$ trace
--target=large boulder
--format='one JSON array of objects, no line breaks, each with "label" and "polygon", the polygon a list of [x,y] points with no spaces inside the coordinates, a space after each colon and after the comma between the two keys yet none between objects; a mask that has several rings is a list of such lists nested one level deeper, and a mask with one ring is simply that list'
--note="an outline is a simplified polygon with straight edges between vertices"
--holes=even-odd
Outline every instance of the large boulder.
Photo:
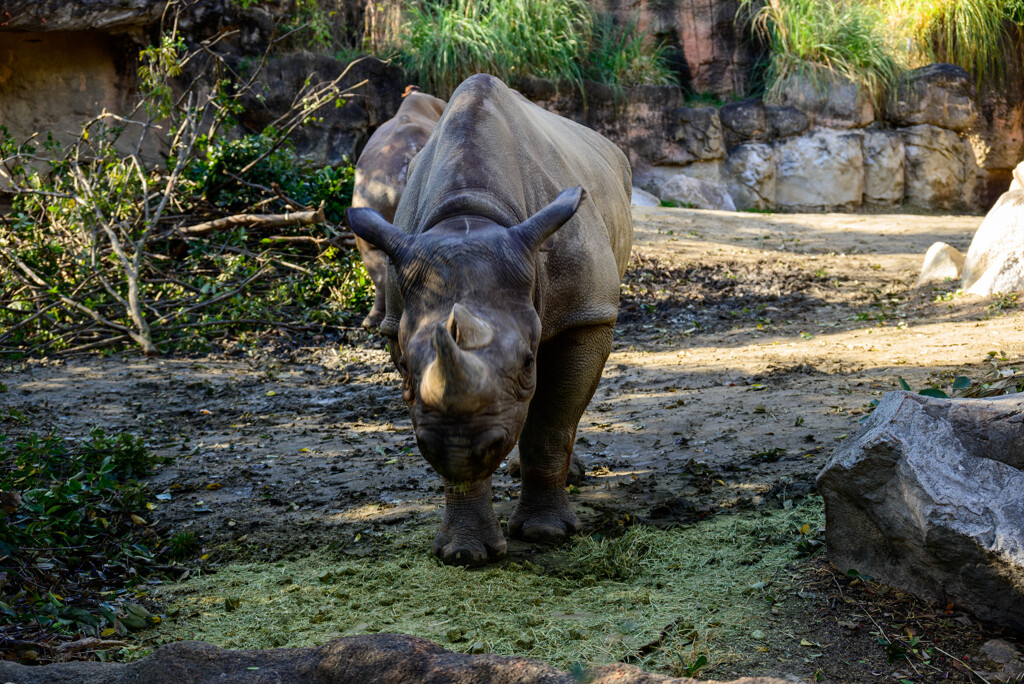
[{"label": "large boulder", "polygon": [[861,205],[864,193],[864,159],[860,133],[828,129],[818,129],[809,134],[777,142],[777,175],[776,206],[793,210],[812,210],[851,209]]},{"label": "large boulder", "polygon": [[857,128],[867,126],[875,120],[874,106],[867,92],[855,83],[844,77],[819,75],[816,80],[802,75],[793,75],[785,79],[780,85],[777,99],[778,104],[791,106],[810,115],[815,124],[835,128]]},{"label": "large boulder", "polygon": [[892,207],[899,204],[903,201],[905,190],[905,148],[903,140],[899,134],[891,131],[867,129],[862,134],[862,142],[864,173],[864,200],[867,205],[874,207]]},{"label": "large boulder", "polygon": [[[471,655],[451,652],[428,640],[405,635],[375,634],[336,639],[321,647],[231,651],[202,642],[178,642],[161,647],[152,655],[132,663],[76,662],[30,667],[0,660],[0,681],[24,684],[178,684],[185,682],[192,684],[269,684],[279,682],[299,684],[570,684],[581,681],[600,684],[695,684],[696,680],[650,674],[630,665],[616,664],[590,669],[582,680],[578,675],[562,672],[542,662],[520,657],[503,657],[489,654]],[[730,684],[784,684],[781,680],[756,677],[735,680]]]},{"label": "large boulder", "polygon": [[964,263],[961,287],[969,293],[984,296],[995,294],[1024,291],[1024,189],[1013,189],[1003,194],[986,216],[973,238]]},{"label": "large boulder", "polygon": [[[1012,101],[1008,93],[988,91],[980,104],[980,114],[968,133],[978,165],[983,173],[977,191],[980,207],[990,208],[1006,188],[1014,168],[1024,156],[1024,102]],[[1015,95],[1019,98],[1022,94],[1019,87]]]},{"label": "large boulder", "polygon": [[749,98],[738,102],[728,104],[720,108],[719,115],[724,132],[726,145],[730,149],[745,142],[758,141],[765,141],[771,138],[771,127],[765,107],[761,100],[753,98]]},{"label": "large boulder", "polygon": [[911,71],[899,82],[888,111],[889,118],[898,126],[913,126],[926,124],[958,132],[967,131],[977,118],[976,91],[973,79],[963,68],[952,64],[935,63]]},{"label": "large boulder", "polygon": [[631,193],[631,206],[638,206],[655,207],[660,206],[660,200],[657,196],[633,185]]},{"label": "large boulder", "polygon": [[668,138],[682,148],[677,158],[678,163],[724,159],[725,155],[725,146],[722,127],[717,108],[711,107],[681,107],[676,110],[675,121],[668,125]]},{"label": "large boulder", "polygon": [[907,203],[922,208],[933,210],[967,210],[972,208],[978,169],[970,142],[954,131],[928,124],[922,124],[899,130],[904,139],[906,172],[905,177],[905,199]]},{"label": "large boulder", "polygon": [[683,174],[677,174],[658,183],[655,193],[662,200],[693,208],[729,211],[735,211],[736,207],[728,191],[724,186],[693,178]]},{"label": "large boulder", "polygon": [[906,392],[888,392],[859,433],[837,450],[816,480],[826,506],[826,539],[830,561],[844,572],[852,569],[915,594],[946,604],[950,601],[982,618],[1021,631],[1024,627],[1024,394],[987,399],[937,399]]},{"label": "large boulder", "polygon": [[810,117],[805,113],[795,107],[782,105],[769,105],[764,108],[773,138],[784,138],[802,134],[810,128]]},{"label": "large boulder", "polygon": [[776,151],[773,145],[762,143],[744,143],[731,150],[725,164],[726,184],[735,204],[740,210],[751,209],[769,209],[775,206],[777,190]]}]

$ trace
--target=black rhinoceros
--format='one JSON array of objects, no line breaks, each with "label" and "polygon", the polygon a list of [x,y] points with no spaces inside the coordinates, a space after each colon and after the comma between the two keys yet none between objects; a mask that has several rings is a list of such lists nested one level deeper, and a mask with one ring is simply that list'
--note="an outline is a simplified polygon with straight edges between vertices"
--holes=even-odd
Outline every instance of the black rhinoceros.
[{"label": "black rhinoceros", "polygon": [[[369,139],[356,164],[351,207],[369,207],[377,210],[389,221],[393,220],[401,196],[407,182],[409,162],[422,148],[444,110],[445,101],[422,92],[416,86],[410,86],[395,116],[380,126]],[[383,318],[385,310],[385,281],[387,270],[387,258],[382,252],[357,236],[356,244],[368,273],[375,287],[375,299],[370,311],[362,324],[367,329],[375,329]]]},{"label": "black rhinoceros", "polygon": [[523,490],[507,527],[512,537],[538,541],[563,539],[580,526],[565,493],[566,474],[580,417],[596,389],[611,346],[619,298],[619,284],[630,253],[633,231],[630,210],[631,169],[621,150],[596,132],[537,107],[495,77],[479,74],[459,85],[425,147],[414,159],[393,225],[371,209],[350,209],[348,218],[355,233],[390,256],[386,315],[380,330],[390,338],[392,356],[403,378],[403,390],[421,453],[445,480],[446,508],[433,548],[445,563],[476,565],[504,556],[506,543],[491,504],[491,475],[519,440]]}]

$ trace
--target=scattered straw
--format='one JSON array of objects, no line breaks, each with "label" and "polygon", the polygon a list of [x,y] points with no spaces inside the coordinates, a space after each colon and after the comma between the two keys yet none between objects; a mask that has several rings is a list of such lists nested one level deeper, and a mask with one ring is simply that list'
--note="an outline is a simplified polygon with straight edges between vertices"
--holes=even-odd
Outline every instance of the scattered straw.
[{"label": "scattered straw", "polygon": [[446,567],[428,553],[433,531],[419,530],[399,538],[381,540],[374,558],[339,558],[320,551],[290,563],[233,565],[162,591],[173,619],[164,620],[157,640],[202,639],[231,649],[318,645],[334,637],[377,632],[400,632],[426,637],[456,651],[479,650],[538,658],[560,667],[628,660],[652,670],[670,672],[698,653],[706,653],[713,664],[729,661],[735,645],[763,626],[771,607],[772,577],[797,556],[798,529],[807,522],[814,527],[824,522],[820,499],[812,499],[792,509],[718,516],[691,527],[662,530],[637,525],[616,538],[580,537],[567,546],[477,570]]}]

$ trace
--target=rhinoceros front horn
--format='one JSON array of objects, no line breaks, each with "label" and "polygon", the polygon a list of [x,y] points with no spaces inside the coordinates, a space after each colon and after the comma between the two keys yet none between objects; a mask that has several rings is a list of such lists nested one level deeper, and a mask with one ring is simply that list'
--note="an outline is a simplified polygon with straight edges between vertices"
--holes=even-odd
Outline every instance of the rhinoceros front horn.
[{"label": "rhinoceros front horn", "polygon": [[439,322],[435,328],[432,341],[436,352],[436,359],[428,365],[420,384],[420,396],[424,404],[443,411],[472,412],[487,405],[488,373],[485,364],[471,352],[463,351],[450,333],[446,324]]}]

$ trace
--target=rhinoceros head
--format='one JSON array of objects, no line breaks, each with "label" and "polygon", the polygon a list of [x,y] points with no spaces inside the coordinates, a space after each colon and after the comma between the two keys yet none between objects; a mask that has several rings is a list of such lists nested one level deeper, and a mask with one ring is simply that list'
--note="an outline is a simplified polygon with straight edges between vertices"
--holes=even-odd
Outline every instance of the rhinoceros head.
[{"label": "rhinoceros head", "polygon": [[403,396],[409,406],[418,444],[423,455],[442,476],[455,483],[477,481],[491,474],[514,446],[524,425],[536,382],[535,359],[541,336],[541,323],[535,306],[536,254],[542,243],[573,216],[586,193],[579,187],[562,192],[555,201],[521,224],[509,228],[480,217],[462,216],[447,219],[414,237],[393,226],[372,209],[350,209],[347,216],[355,234],[387,253],[395,269],[392,282],[401,293],[402,313],[393,355],[403,377]]}]

